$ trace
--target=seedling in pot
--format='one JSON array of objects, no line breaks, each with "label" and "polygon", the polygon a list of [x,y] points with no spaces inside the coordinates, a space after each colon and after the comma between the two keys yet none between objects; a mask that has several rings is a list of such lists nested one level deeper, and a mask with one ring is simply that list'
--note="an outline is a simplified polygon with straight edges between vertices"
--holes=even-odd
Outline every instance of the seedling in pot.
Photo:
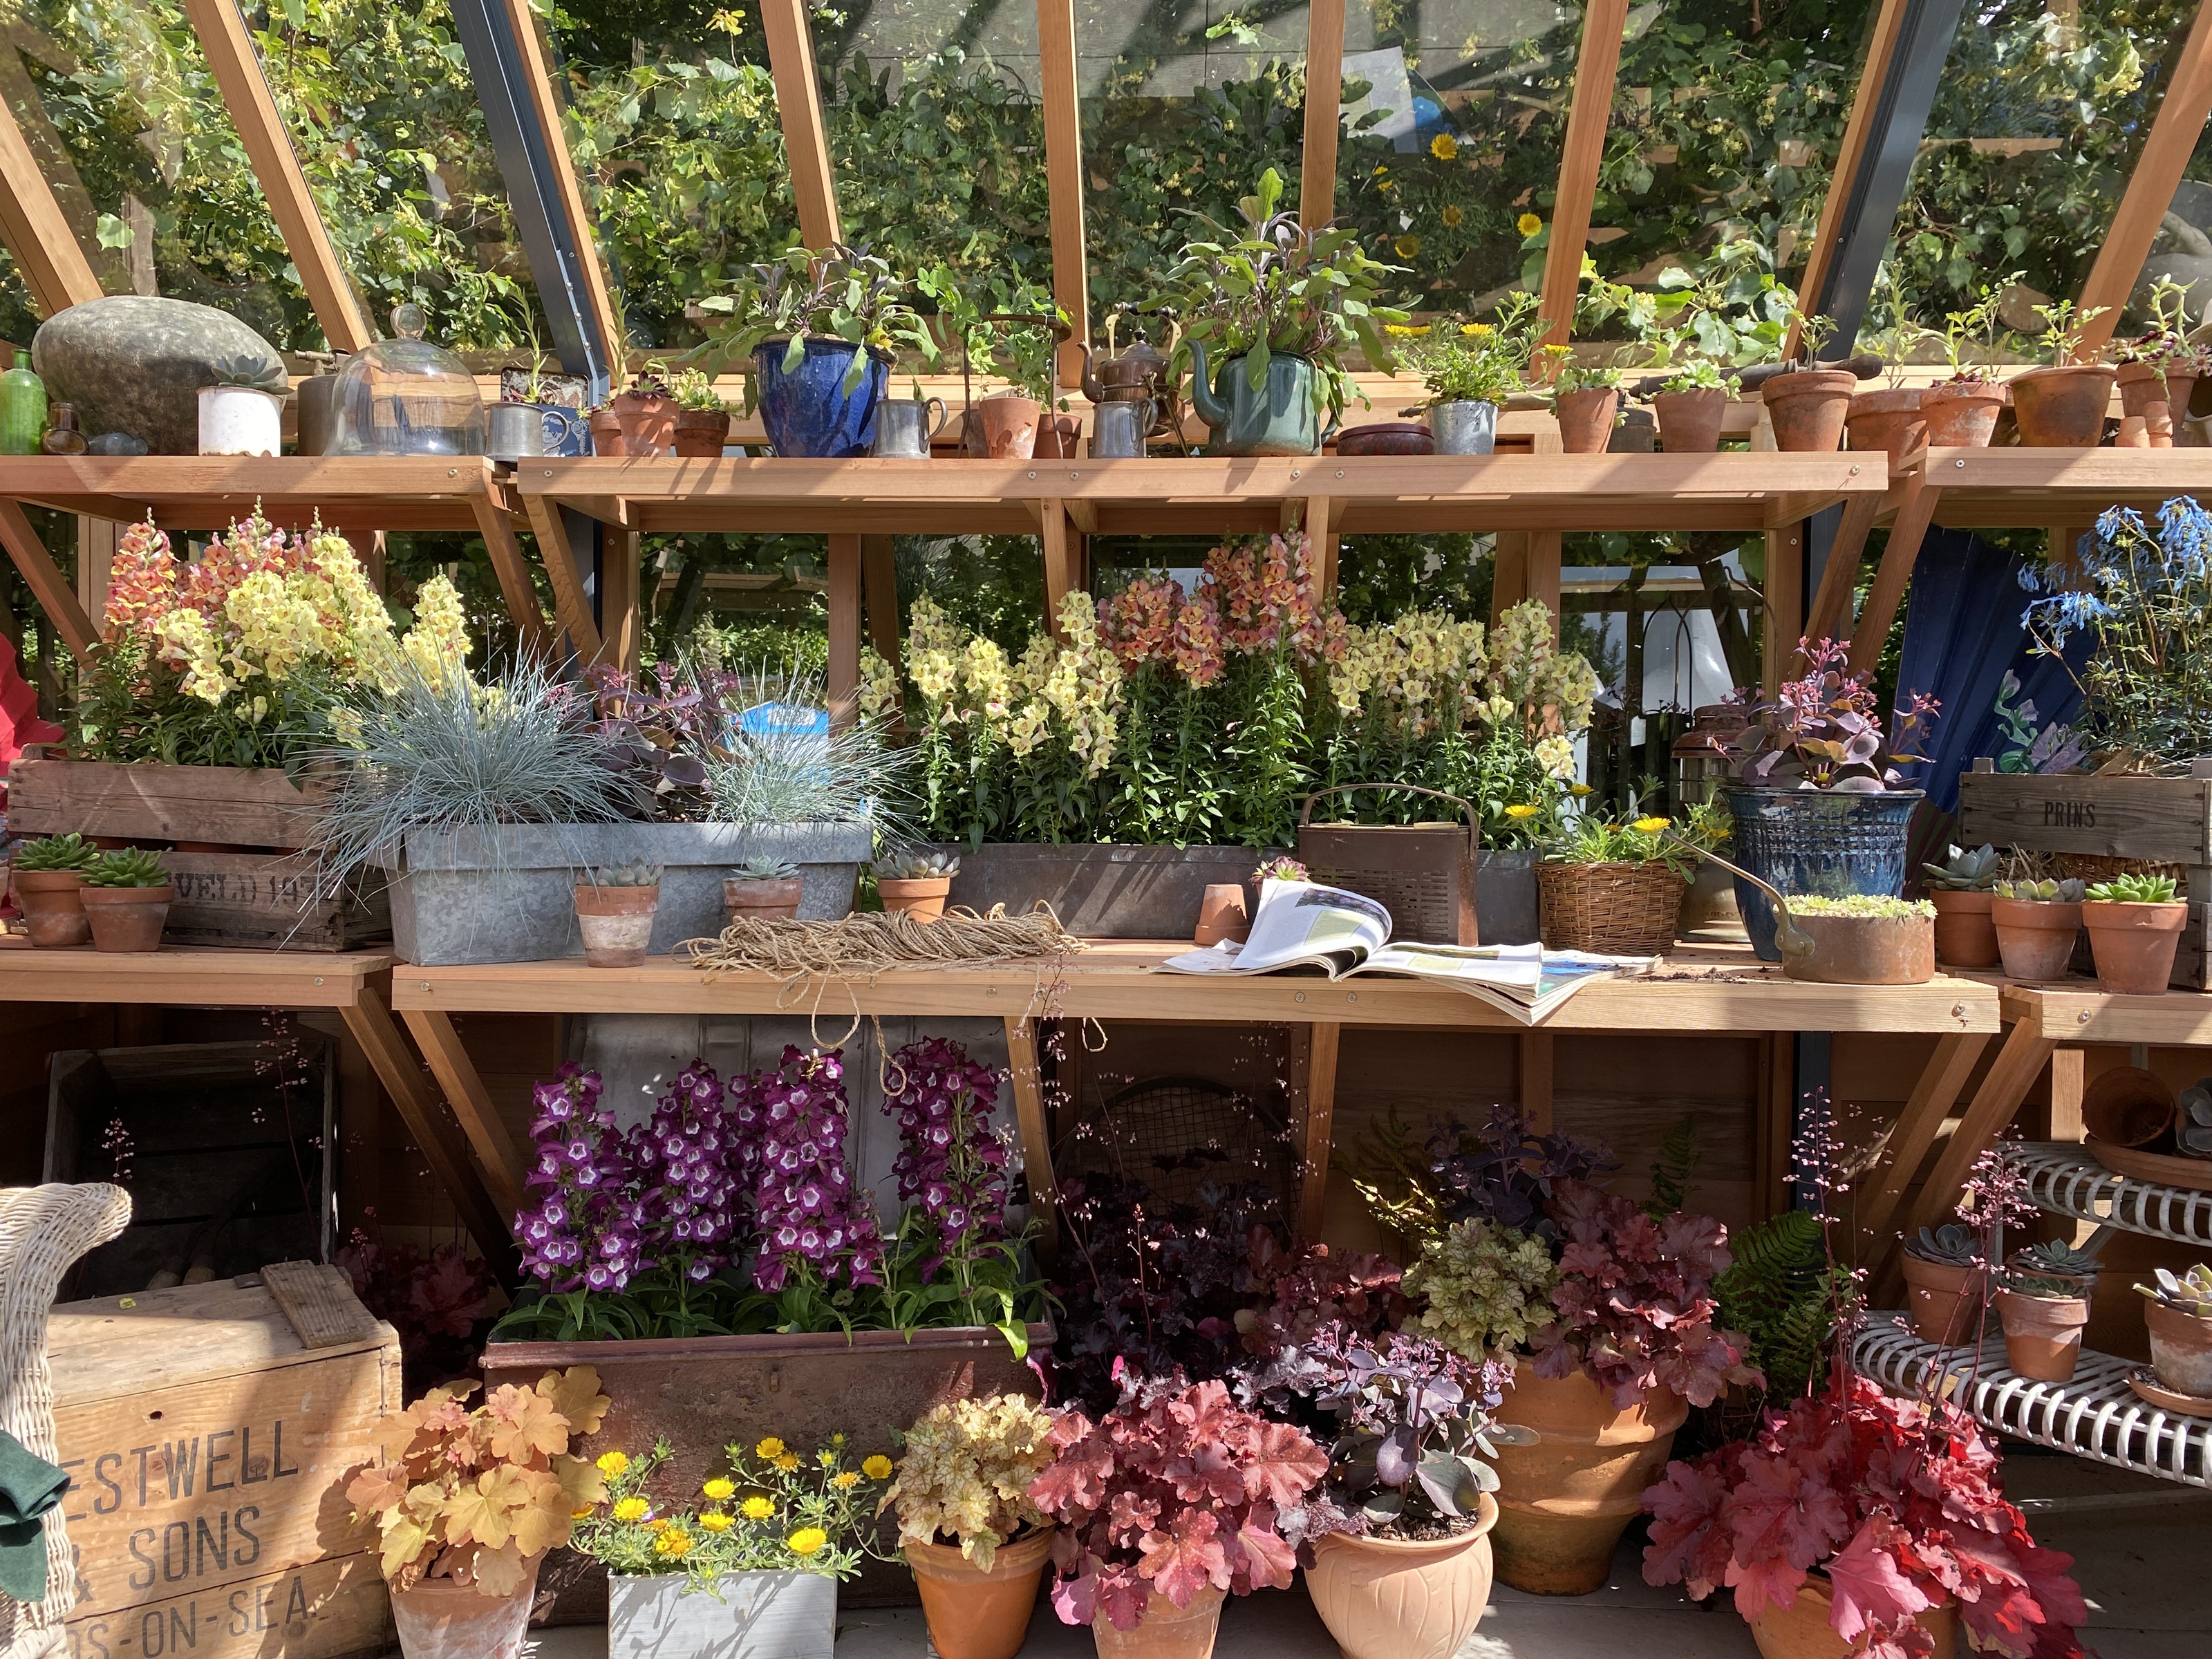
[{"label": "seedling in pot", "polygon": [[168,884],[169,877],[157,854],[143,849],[131,849],[106,853],[85,868],[84,879],[88,885],[117,888],[158,888]]},{"label": "seedling in pot", "polygon": [[879,880],[925,880],[948,878],[957,874],[961,865],[956,854],[928,849],[912,849],[885,854],[873,861],[872,869]]},{"label": "seedling in pot", "polygon": [[1999,858],[1993,846],[1987,844],[1967,852],[1955,846],[1949,847],[1946,864],[1923,863],[1923,887],[1948,891],[1988,891],[1996,885]]},{"label": "seedling in pot", "polygon": [[89,870],[100,858],[100,851],[76,832],[32,841],[17,849],[12,858],[15,868],[21,872],[52,872]]},{"label": "seedling in pot", "polygon": [[2177,902],[2178,890],[2174,878],[2166,875],[2123,874],[2087,887],[2082,896],[2097,902],[2163,904]]},{"label": "seedling in pot", "polygon": [[799,872],[797,866],[787,861],[766,857],[758,857],[741,862],[729,872],[729,879],[750,882],[767,882],[784,880],[797,877]]}]

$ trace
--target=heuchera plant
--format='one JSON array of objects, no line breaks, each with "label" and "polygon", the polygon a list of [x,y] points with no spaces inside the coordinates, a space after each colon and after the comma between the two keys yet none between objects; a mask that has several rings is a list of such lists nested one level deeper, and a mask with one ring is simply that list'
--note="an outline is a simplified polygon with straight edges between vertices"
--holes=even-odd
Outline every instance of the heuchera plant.
[{"label": "heuchera plant", "polygon": [[1115,1408],[1097,1422],[1073,1407],[1058,1414],[1050,1433],[1054,1461],[1029,1489],[1040,1510],[1061,1523],[1052,1547],[1057,1573],[1052,1603],[1064,1623],[1087,1624],[1103,1611],[1118,1630],[1133,1630],[1141,1622],[1151,1592],[1186,1608],[1209,1586],[1237,1595],[1291,1584],[1297,1555],[1285,1528],[1297,1525],[1306,1495],[1328,1473],[1328,1458],[1302,1431],[1237,1408],[1219,1382],[1186,1382],[1133,1380]]},{"label": "heuchera plant", "polygon": [[1644,1499],[1655,1518],[1643,1575],[1654,1586],[1684,1582],[1693,1598],[1732,1586],[1739,1613],[1750,1621],[1769,1606],[1789,1608],[1815,1569],[1826,1574],[1833,1599],[1829,1623],[1854,1654],[1870,1659],[1926,1659],[1934,1645],[1914,1616],[1953,1599],[1973,1649],[2015,1659],[2068,1659],[2081,1652],[2072,1629],[2087,1615],[2068,1555],[2036,1546],[2021,1510],[2003,1498],[1996,1479],[1996,1456],[1971,1418],[1946,1404],[1893,1400],[1838,1359],[1826,1392],[1768,1417],[1760,1434],[1691,1462],[1674,1462]]},{"label": "heuchera plant", "polygon": [[998,1549],[1018,1534],[1046,1525],[1045,1517],[1029,1494],[1030,1487],[1053,1462],[1050,1414],[1024,1395],[1011,1395],[941,1401],[916,1421],[906,1433],[896,1479],[884,1494],[881,1508],[897,1510],[900,1544],[956,1541],[963,1556],[981,1571],[990,1571]]},{"label": "heuchera plant", "polygon": [[1470,1128],[1454,1117],[1433,1117],[1425,1155],[1399,1153],[1401,1193],[1376,1194],[1391,1223],[1417,1237],[1437,1231],[1450,1223],[1480,1218],[1517,1231],[1549,1236],[1547,1209],[1561,1182],[1583,1181],[1616,1167],[1607,1147],[1557,1132],[1537,1133],[1529,1115],[1515,1103],[1498,1103],[1480,1126]]},{"label": "heuchera plant", "polygon": [[1905,784],[1893,762],[1921,760],[1913,746],[1925,736],[1940,707],[1936,699],[1915,691],[1906,706],[1895,710],[1893,728],[1886,736],[1878,710],[1871,672],[1848,674],[1849,644],[1826,639],[1799,642],[1808,665],[1802,678],[1782,684],[1772,700],[1742,696],[1747,724],[1728,742],[1738,778],[1746,784],[1765,787],[1813,787],[1850,793],[1878,793]]},{"label": "heuchera plant", "polygon": [[1401,1269],[1378,1253],[1335,1259],[1326,1245],[1316,1244],[1292,1255],[1280,1249],[1271,1233],[1253,1241],[1252,1264],[1257,1281],[1267,1286],[1264,1303],[1237,1312],[1233,1322],[1247,1352],[1263,1359],[1311,1340],[1317,1333],[1333,1329],[1359,1336],[1380,1336],[1398,1326],[1411,1310],[1401,1291]]}]

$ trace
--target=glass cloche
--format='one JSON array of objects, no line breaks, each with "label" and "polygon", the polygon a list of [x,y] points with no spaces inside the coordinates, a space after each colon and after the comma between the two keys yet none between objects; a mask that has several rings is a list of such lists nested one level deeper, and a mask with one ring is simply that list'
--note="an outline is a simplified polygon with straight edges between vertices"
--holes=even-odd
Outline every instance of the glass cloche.
[{"label": "glass cloche", "polygon": [[339,455],[478,455],[485,449],[485,418],[481,394],[474,378],[459,356],[424,339],[426,315],[414,304],[402,304],[391,313],[395,337],[369,345],[344,362],[332,394],[334,428],[329,453]]}]

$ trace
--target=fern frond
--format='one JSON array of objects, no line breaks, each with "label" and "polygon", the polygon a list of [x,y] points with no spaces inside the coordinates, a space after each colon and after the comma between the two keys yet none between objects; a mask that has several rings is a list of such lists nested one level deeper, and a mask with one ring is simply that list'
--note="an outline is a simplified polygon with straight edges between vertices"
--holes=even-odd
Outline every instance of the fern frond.
[{"label": "fern frond", "polygon": [[1650,1172],[1654,1196],[1646,1206],[1646,1212],[1657,1218],[1684,1208],[1702,1155],[1695,1113],[1686,1115],[1665,1135]]}]

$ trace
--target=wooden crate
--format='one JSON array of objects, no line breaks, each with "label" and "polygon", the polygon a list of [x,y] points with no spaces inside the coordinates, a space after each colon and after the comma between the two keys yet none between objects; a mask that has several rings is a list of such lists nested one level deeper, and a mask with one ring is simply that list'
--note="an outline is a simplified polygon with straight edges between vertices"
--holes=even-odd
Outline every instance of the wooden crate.
[{"label": "wooden crate", "polygon": [[355,1470],[377,1459],[376,1428],[402,1406],[400,1346],[391,1327],[377,1323],[370,1338],[307,1350],[270,1292],[255,1280],[218,1282],[56,1306],[48,1326],[60,1460],[73,1479],[64,1510],[78,1574],[78,1604],[66,1624],[72,1659],[153,1659],[187,1652],[198,1659],[243,1659],[281,1652],[289,1659],[325,1659],[385,1651],[392,1638],[388,1598],[379,1572],[373,1529],[353,1524],[343,1490]]},{"label": "wooden crate", "polygon": [[392,939],[388,879],[382,872],[362,870],[337,895],[316,897],[313,866],[297,854],[172,852],[162,854],[175,892],[164,933],[166,943],[248,949],[331,951],[355,949]]},{"label": "wooden crate", "polygon": [[9,777],[9,828],[16,835],[42,836],[77,831],[87,835],[158,842],[209,843],[228,848],[295,849],[303,844],[312,816],[337,788],[335,776],[309,778],[302,787],[281,770],[115,763],[34,757],[27,754],[11,766]]}]

